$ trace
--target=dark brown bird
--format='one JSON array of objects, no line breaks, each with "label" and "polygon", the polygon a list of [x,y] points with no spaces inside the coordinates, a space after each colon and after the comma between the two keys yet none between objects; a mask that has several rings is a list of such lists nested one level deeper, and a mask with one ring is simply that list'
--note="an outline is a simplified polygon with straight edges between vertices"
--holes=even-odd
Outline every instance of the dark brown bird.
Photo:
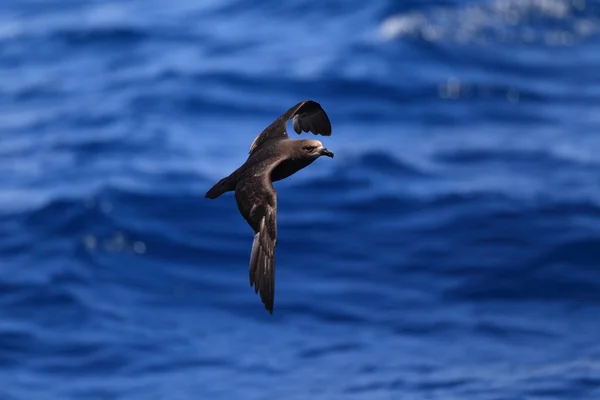
[{"label": "dark brown bird", "polygon": [[327,136],[331,136],[331,126],[328,116],[317,102],[308,100],[298,103],[283,114],[257,136],[250,147],[249,156],[243,165],[213,186],[206,194],[205,198],[214,199],[227,192],[234,191],[237,205],[241,214],[254,231],[254,239],[250,256],[249,271],[250,286],[254,286],[267,310],[272,314],[274,303],[275,257],[275,249],[277,242],[277,195],[272,183],[290,176],[310,164],[322,155],[333,158],[334,154],[325,148],[319,140],[293,140],[288,137],[286,123],[292,118],[294,131],[298,134],[305,132]]}]

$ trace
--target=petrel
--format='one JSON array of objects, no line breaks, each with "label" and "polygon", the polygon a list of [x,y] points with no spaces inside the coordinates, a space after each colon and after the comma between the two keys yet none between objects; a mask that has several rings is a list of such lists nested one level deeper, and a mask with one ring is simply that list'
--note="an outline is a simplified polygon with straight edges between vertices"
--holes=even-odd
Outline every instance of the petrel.
[{"label": "petrel", "polygon": [[275,249],[277,242],[277,195],[272,183],[288,177],[307,166],[323,155],[333,158],[334,154],[323,146],[319,140],[293,140],[288,137],[286,126],[289,120],[293,119],[293,128],[296,133],[310,132],[316,135],[331,136],[331,125],[327,115],[318,102],[307,100],[293,106],[273,122],[256,137],[250,146],[249,155],[245,163],[228,176],[216,183],[206,194],[205,198],[214,199],[229,191],[235,191],[235,199],[240,213],[254,231],[254,240],[252,246],[249,265],[249,276],[250,286],[255,288],[255,293],[260,292],[260,297],[266,309],[272,314],[274,303],[275,258]]}]

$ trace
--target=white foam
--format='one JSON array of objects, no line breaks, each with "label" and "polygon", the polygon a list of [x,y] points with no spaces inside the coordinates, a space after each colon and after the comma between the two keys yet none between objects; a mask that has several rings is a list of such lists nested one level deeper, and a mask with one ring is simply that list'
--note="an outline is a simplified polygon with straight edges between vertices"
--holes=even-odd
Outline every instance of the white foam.
[{"label": "white foam", "polygon": [[483,43],[493,41],[508,43],[542,43],[548,45],[568,45],[597,33],[600,23],[597,17],[584,13],[587,7],[586,0],[491,0],[489,1],[465,4],[458,6],[445,6],[400,14],[387,18],[380,26],[379,34],[383,39],[388,40],[404,37],[418,37],[428,41],[446,41],[464,43]]}]

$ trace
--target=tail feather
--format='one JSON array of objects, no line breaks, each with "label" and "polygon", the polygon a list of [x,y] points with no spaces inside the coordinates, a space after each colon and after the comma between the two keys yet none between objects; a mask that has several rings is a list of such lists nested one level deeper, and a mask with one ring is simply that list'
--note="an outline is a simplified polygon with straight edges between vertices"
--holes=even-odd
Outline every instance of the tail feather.
[{"label": "tail feather", "polygon": [[211,188],[205,195],[205,197],[210,199],[214,199],[229,191],[234,191],[237,183],[235,178],[231,175],[222,179]]}]

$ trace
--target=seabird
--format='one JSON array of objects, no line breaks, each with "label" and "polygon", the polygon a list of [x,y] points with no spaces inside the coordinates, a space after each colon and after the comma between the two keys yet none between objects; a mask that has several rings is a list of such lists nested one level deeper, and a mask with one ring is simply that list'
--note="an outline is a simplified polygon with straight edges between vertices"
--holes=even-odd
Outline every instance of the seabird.
[{"label": "seabird", "polygon": [[293,140],[288,137],[286,126],[289,120],[293,119],[293,128],[296,133],[310,132],[316,135],[331,136],[331,125],[327,115],[318,102],[307,100],[293,106],[273,122],[256,137],[250,146],[249,155],[245,163],[228,176],[216,183],[206,194],[205,198],[214,199],[229,191],[235,191],[235,199],[240,213],[254,231],[254,240],[252,246],[249,265],[249,274],[250,286],[255,288],[255,293],[260,292],[260,297],[266,309],[272,314],[274,303],[275,258],[275,249],[277,242],[277,195],[272,183],[288,177],[307,166],[323,155],[333,158],[334,154],[323,146],[319,140]]}]

